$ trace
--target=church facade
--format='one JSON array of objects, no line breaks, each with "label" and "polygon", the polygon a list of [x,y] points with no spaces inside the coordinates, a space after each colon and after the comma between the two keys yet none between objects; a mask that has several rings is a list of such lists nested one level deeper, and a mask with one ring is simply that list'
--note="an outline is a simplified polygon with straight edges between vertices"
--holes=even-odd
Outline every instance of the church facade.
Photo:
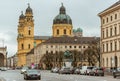
[{"label": "church facade", "polygon": [[[62,51],[64,52],[66,50],[75,50],[75,49],[80,51],[81,50],[84,48],[88,48],[91,42],[96,40],[95,37],[83,37],[83,30],[81,28],[75,29],[73,29],[72,20],[70,16],[66,14],[66,9],[62,4],[59,10],[59,14],[53,19],[52,32],[52,36],[34,36],[34,25],[33,12],[29,4],[24,16],[23,12],[22,12],[19,18],[18,33],[17,41],[18,43],[18,49],[17,53],[18,61],[18,65],[16,66],[22,66],[26,65],[29,66],[34,63],[35,64],[39,64],[41,59],[43,58],[41,57],[47,53],[51,52],[55,53],[57,50],[58,52]],[[63,49],[59,46],[62,44],[63,44],[62,47],[68,47],[67,49]],[[56,47],[56,49],[53,49],[54,45],[55,43],[55,46],[59,48],[59,51]],[[76,47],[74,48],[70,49],[72,48],[70,47]],[[79,61],[78,66],[80,63]],[[45,67],[47,66],[45,65],[44,65]],[[83,39],[85,40],[80,40]],[[47,42],[50,41],[49,43]],[[49,46],[49,51],[48,49]],[[86,62],[85,64],[87,64]],[[70,41],[67,41],[68,40]],[[77,49],[78,48],[80,49]],[[55,67],[55,64],[54,65]]]},{"label": "church facade", "polygon": [[33,48],[35,48],[33,47],[40,43],[45,41],[45,40],[49,38],[49,36],[34,36],[34,25],[33,12],[31,8],[30,9],[30,5],[28,5],[28,8],[27,8],[24,16],[23,11],[19,17],[18,30],[18,34],[17,38],[18,48],[17,53],[18,61],[17,66],[22,66],[26,65],[26,54]]}]

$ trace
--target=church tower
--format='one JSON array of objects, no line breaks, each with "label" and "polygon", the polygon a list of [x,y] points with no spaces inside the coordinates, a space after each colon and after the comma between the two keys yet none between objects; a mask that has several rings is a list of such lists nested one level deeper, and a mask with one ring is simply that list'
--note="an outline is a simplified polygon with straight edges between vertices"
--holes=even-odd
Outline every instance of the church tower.
[{"label": "church tower", "polygon": [[73,28],[72,23],[72,21],[69,15],[66,14],[66,10],[64,6],[63,7],[63,3],[59,10],[59,14],[54,18],[53,23],[52,29],[53,31],[53,37],[67,36],[65,35],[70,36],[72,36],[73,29],[72,31]]},{"label": "church tower", "polygon": [[19,17],[18,32],[17,43],[18,41],[18,49],[17,53],[18,59],[18,66],[22,66],[26,65],[26,56],[27,52],[29,52],[34,46],[34,25],[33,14],[32,9],[31,9],[29,4],[28,3],[28,8],[27,8],[24,16],[23,11]]}]

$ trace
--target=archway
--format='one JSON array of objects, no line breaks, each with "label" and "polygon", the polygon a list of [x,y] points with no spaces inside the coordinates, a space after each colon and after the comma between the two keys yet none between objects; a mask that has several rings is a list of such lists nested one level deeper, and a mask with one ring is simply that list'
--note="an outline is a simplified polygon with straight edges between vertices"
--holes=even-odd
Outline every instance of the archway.
[{"label": "archway", "polygon": [[0,67],[3,67],[4,65],[4,56],[1,52],[0,54]]}]

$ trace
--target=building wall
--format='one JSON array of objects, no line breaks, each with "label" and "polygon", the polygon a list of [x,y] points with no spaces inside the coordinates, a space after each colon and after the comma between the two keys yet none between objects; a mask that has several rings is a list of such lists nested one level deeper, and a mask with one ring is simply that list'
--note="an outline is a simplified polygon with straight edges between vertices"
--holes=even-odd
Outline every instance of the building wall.
[{"label": "building wall", "polygon": [[101,50],[102,54],[102,66],[112,68],[110,67],[115,67],[115,57],[116,55],[118,59],[117,60],[117,65],[119,68],[120,64],[120,4],[116,6],[114,6],[114,7],[104,11],[99,14],[101,21],[101,44],[102,52]]},{"label": "building wall", "polygon": [[4,61],[3,65],[6,66],[7,64],[7,47],[0,47],[0,54],[1,54],[5,57],[3,58],[4,60],[3,63]]},{"label": "building wall", "polygon": [[[53,24],[52,31],[53,29],[53,37],[59,37],[64,35],[71,36],[72,36],[72,30],[73,32],[72,27],[73,29],[72,25],[68,24]],[[65,35],[64,30],[66,30],[66,34]],[[59,32],[60,33],[57,33],[57,29]]]},{"label": "building wall", "polygon": [[[35,54],[35,63],[39,64],[41,59],[42,59],[42,56],[48,52],[49,53],[53,52],[53,54],[55,54],[57,50],[57,52],[63,51],[64,52],[67,50],[72,50],[70,51],[75,50],[82,52],[86,49],[87,49],[90,44],[63,44],[59,43],[55,44],[51,43],[48,44],[42,43],[40,44],[34,49],[35,51],[34,50]],[[81,63],[83,63],[83,65],[88,65],[88,62],[85,61]],[[80,66],[81,62],[79,60],[77,63],[77,66]],[[59,66],[60,63],[56,63],[53,67],[55,67],[57,64]],[[47,68],[46,67],[43,63],[43,68]],[[96,66],[99,66],[97,63]]]}]

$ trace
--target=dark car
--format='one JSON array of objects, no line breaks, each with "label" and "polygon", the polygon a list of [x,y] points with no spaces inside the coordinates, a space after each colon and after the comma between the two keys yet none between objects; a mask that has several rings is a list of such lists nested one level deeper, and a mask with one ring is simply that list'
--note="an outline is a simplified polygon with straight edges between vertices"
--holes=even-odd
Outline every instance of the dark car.
[{"label": "dark car", "polygon": [[118,69],[114,69],[113,72],[113,77],[115,78],[119,76],[120,76],[120,68],[116,68]]},{"label": "dark car", "polygon": [[94,67],[90,73],[89,75],[100,76],[104,76],[104,69],[101,67]]},{"label": "dark car", "polygon": [[36,79],[41,80],[41,76],[40,71],[39,71],[35,69],[31,69],[27,70],[24,74],[24,78],[25,80],[32,79]]},{"label": "dark car", "polygon": [[72,68],[67,67],[63,67],[65,68],[61,68],[59,71],[59,74],[72,74],[74,72]]}]

